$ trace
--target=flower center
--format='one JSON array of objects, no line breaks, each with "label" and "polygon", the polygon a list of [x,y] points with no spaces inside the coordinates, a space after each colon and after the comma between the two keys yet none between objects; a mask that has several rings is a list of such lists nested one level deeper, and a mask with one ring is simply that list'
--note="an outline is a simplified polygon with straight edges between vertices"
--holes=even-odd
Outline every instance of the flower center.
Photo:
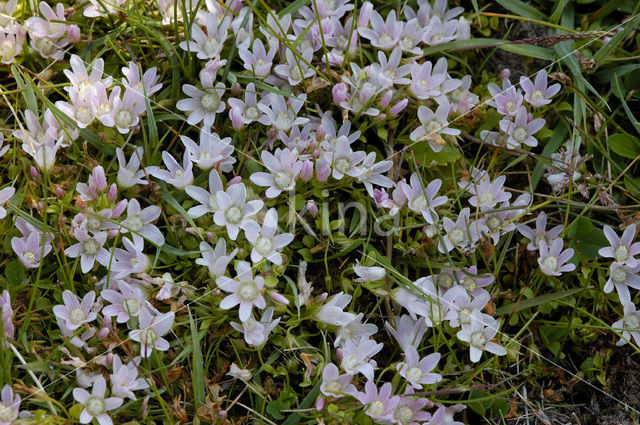
[{"label": "flower center", "polygon": [[142,229],[144,224],[141,218],[137,215],[133,215],[127,219],[127,224],[130,230],[134,232],[138,232]]},{"label": "flower center", "polygon": [[216,55],[219,47],[219,45],[218,41],[212,38],[208,38],[206,42],[205,42],[202,50],[208,57],[212,57]]},{"label": "flower center", "polygon": [[522,127],[518,127],[513,131],[512,138],[518,142],[523,142],[528,136],[528,134],[526,128]]},{"label": "flower center", "polygon": [[13,419],[15,411],[14,410],[11,406],[6,406],[2,404],[0,404],[0,422],[3,422],[10,423]]},{"label": "flower center", "polygon": [[423,126],[428,136],[429,135],[436,133],[441,129],[442,129],[443,125],[441,122],[435,119],[431,119],[430,121],[426,122]]},{"label": "flower center", "polygon": [[412,366],[414,367],[409,368],[407,372],[406,371],[406,376],[409,381],[415,383],[419,383],[420,379],[422,378],[423,374],[422,370],[418,367],[416,366]]},{"label": "flower center", "polygon": [[33,265],[37,263],[38,261],[38,257],[37,257],[31,252],[27,252],[23,254],[23,259],[29,264]]},{"label": "flower center", "polygon": [[273,244],[271,239],[266,238],[262,237],[259,237],[256,241],[255,245],[256,251],[264,257],[268,256],[272,252],[273,248]]},{"label": "flower center", "polygon": [[443,273],[439,275],[437,279],[437,283],[440,288],[447,289],[451,288],[454,284],[454,279],[452,275],[448,273]]},{"label": "flower center", "polygon": [[463,229],[456,227],[449,232],[448,237],[452,244],[458,246],[464,243],[466,238],[465,237],[465,233]]},{"label": "flower center", "polygon": [[472,292],[477,288],[477,284],[476,280],[470,277],[465,277],[466,278],[462,281],[462,285],[468,292]]},{"label": "flower center", "polygon": [[629,257],[629,253],[628,249],[625,245],[621,245],[615,249],[614,253],[614,257],[618,262],[622,262],[626,261]]},{"label": "flower center", "polygon": [[471,346],[479,349],[483,349],[487,341],[486,337],[482,331],[479,331],[472,333],[470,337],[470,344]]},{"label": "flower center", "polygon": [[217,199],[215,195],[211,195],[208,202],[209,207],[213,210],[217,210],[219,207],[218,202],[217,204]]},{"label": "flower center", "polygon": [[115,114],[114,121],[117,127],[122,128],[126,128],[130,126],[133,122],[133,115],[130,110],[122,109]]},{"label": "flower center", "polygon": [[338,393],[342,391],[342,384],[337,380],[332,380],[327,382],[325,386],[325,390],[330,393]]},{"label": "flower center", "polygon": [[386,410],[384,404],[380,401],[375,401],[373,402],[372,402],[367,410],[367,414],[371,416],[376,416],[376,417],[384,415]]},{"label": "flower center", "polygon": [[501,220],[496,216],[492,216],[487,220],[487,224],[490,230],[496,230],[500,227],[501,223]]},{"label": "flower center", "polygon": [[290,129],[293,123],[293,119],[291,118],[290,114],[284,112],[280,112],[278,116],[276,118],[273,123],[276,128],[283,131],[286,131]]},{"label": "flower center", "polygon": [[1,56],[3,62],[10,62],[13,57],[15,53],[15,49],[14,48],[13,43],[7,40],[0,44],[0,58]]},{"label": "flower center", "polygon": [[250,120],[254,120],[258,118],[259,114],[259,113],[258,109],[254,106],[250,106],[245,108],[244,112],[244,116],[248,119]]},{"label": "flower center", "polygon": [[98,243],[93,239],[88,239],[83,242],[82,248],[83,246],[83,252],[89,255],[96,255],[100,247]]},{"label": "flower center", "polygon": [[611,278],[613,282],[613,283],[620,284],[625,283],[627,279],[627,273],[623,266],[621,266],[614,268],[611,272]]},{"label": "flower center", "polygon": [[90,230],[98,230],[101,226],[103,221],[99,218],[94,216],[89,216],[87,219],[87,228]]},{"label": "flower center", "polygon": [[507,102],[506,107],[506,108],[508,112],[512,113],[516,111],[516,105],[514,102],[510,101],[511,102]]},{"label": "flower center", "polygon": [[79,90],[80,94],[84,94],[87,90],[92,89],[94,88],[93,83],[89,80],[82,80],[78,85],[78,92]]},{"label": "flower center", "polygon": [[153,329],[149,328],[147,328],[140,331],[140,342],[146,346],[154,346],[156,342],[154,342],[157,338],[156,334]]},{"label": "flower center", "polygon": [[539,101],[544,100],[544,96],[542,92],[540,90],[536,90],[531,96],[531,100],[534,102],[538,102]]},{"label": "flower center", "polygon": [[220,103],[220,99],[217,93],[213,92],[203,95],[200,102],[203,109],[207,112],[211,112],[215,111],[218,107]]},{"label": "flower center", "polygon": [[402,38],[400,43],[403,49],[411,49],[415,44],[415,43],[414,39],[408,36],[406,36]]},{"label": "flower center", "polygon": [[103,398],[96,396],[90,396],[87,400],[85,404],[85,408],[90,415],[94,417],[97,417],[103,414],[105,411],[106,406]]},{"label": "flower center", "polygon": [[86,107],[81,106],[76,108],[75,115],[76,119],[81,123],[86,124],[90,124],[93,120],[93,115],[90,109]]},{"label": "flower center", "polygon": [[403,405],[396,408],[394,414],[394,418],[398,420],[402,425],[405,425],[411,423],[414,417],[414,413],[412,409],[405,405]]},{"label": "flower center", "polygon": [[490,206],[494,204],[494,197],[492,193],[490,192],[482,192],[478,197],[478,199],[481,205],[486,205]]},{"label": "flower center", "polygon": [[255,299],[258,294],[258,289],[253,281],[248,281],[250,282],[245,282],[241,284],[240,289],[239,287],[238,295],[242,300],[247,301],[251,301]]},{"label": "flower center", "polygon": [[286,171],[279,171],[274,173],[274,181],[277,187],[281,189],[285,189],[289,187],[291,185],[293,176],[290,172]]},{"label": "flower center", "polygon": [[85,321],[87,317],[85,313],[82,309],[78,308],[75,308],[70,312],[69,317],[71,322],[76,325],[80,324]]},{"label": "flower center", "polygon": [[463,308],[458,311],[458,320],[461,325],[470,325],[471,323],[471,310],[467,307]]},{"label": "flower center", "polygon": [[228,222],[232,224],[238,224],[242,219],[242,213],[240,209],[236,206],[232,206],[225,212],[225,217],[227,221]]},{"label": "flower center", "polygon": [[355,368],[358,363],[358,361],[354,354],[349,354],[348,356],[344,357],[341,363],[342,366],[344,370],[348,371],[353,369],[354,368]]},{"label": "flower center", "polygon": [[625,314],[623,321],[623,323],[624,329],[636,330],[640,328],[640,317],[635,313],[630,313],[626,315]]},{"label": "flower center", "polygon": [[342,158],[338,158],[335,162],[335,167],[338,171],[342,173],[346,173],[350,168],[351,164],[349,160],[347,158],[341,157]]},{"label": "flower center", "polygon": [[136,315],[139,309],[139,301],[135,298],[126,298],[123,304],[125,308],[125,312],[126,311],[131,315]]},{"label": "flower center", "polygon": [[542,263],[543,267],[547,269],[555,272],[558,268],[558,265],[557,258],[553,256],[548,256],[542,260]]},{"label": "flower center", "polygon": [[384,32],[386,33],[381,33],[378,39],[378,44],[385,46],[391,44],[393,40],[391,36],[388,33]]},{"label": "flower center", "polygon": [[297,66],[292,66],[289,72],[289,76],[292,81],[298,82],[302,80],[302,73],[300,72],[300,68]]},{"label": "flower center", "polygon": [[420,195],[420,196],[414,199],[411,204],[413,209],[420,211],[425,211],[429,208],[428,207],[426,199],[424,195]]}]

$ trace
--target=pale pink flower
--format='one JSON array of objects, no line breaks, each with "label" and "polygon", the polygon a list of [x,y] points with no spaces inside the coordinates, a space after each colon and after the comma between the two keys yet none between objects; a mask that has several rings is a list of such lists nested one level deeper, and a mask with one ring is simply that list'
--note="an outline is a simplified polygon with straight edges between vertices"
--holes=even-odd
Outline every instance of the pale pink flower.
[{"label": "pale pink flower", "polygon": [[113,425],[113,421],[107,412],[118,408],[123,404],[123,399],[116,397],[105,398],[106,388],[106,382],[103,376],[98,376],[93,384],[91,395],[86,389],[78,388],[74,388],[73,392],[73,396],[76,401],[84,406],[79,418],[80,424],[88,424],[95,418],[100,425]]},{"label": "pale pink flower", "polygon": [[129,337],[133,340],[141,344],[140,353],[141,357],[146,358],[150,356],[154,348],[159,351],[167,351],[170,347],[169,342],[162,337],[169,332],[173,324],[175,316],[174,312],[162,313],[155,311],[150,311],[148,302],[147,305],[141,308],[138,318],[139,320],[139,328],[129,332]]},{"label": "pale pink flower", "polygon": [[263,309],[267,306],[262,293],[264,289],[264,278],[261,276],[253,276],[253,272],[250,264],[244,261],[240,261],[237,265],[237,274],[235,280],[225,276],[220,276],[216,278],[216,284],[224,291],[230,293],[220,302],[220,308],[227,310],[239,304],[239,317],[242,322],[247,321],[251,315],[252,309],[255,305],[258,309]]},{"label": "pale pink flower", "polygon": [[276,208],[271,208],[266,212],[262,226],[258,225],[255,221],[248,222],[244,228],[246,238],[252,245],[251,258],[252,262],[256,263],[264,258],[274,264],[281,265],[283,261],[281,250],[292,242],[294,238],[294,234],[286,233],[276,234],[278,227],[278,214]]},{"label": "pale pink flower", "polygon": [[68,290],[65,290],[62,295],[64,304],[60,305],[55,305],[53,308],[53,312],[58,319],[62,320],[66,327],[73,331],[82,326],[83,324],[91,322],[97,318],[97,312],[92,311],[93,306],[96,296],[95,292],[90,290],[81,301],[77,295]]}]

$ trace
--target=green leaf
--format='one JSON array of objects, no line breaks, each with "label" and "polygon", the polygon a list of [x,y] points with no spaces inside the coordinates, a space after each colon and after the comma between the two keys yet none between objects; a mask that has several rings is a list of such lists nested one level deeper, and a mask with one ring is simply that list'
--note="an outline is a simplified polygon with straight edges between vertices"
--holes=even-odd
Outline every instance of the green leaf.
[{"label": "green leaf", "polygon": [[625,99],[625,92],[622,88],[619,80],[617,76],[614,76],[612,83],[612,88],[614,93],[621,101],[626,114],[631,123],[640,135],[640,123],[634,116],[627,103]]},{"label": "green leaf", "polygon": [[23,265],[20,261],[15,260],[8,263],[5,267],[4,273],[7,279],[12,285],[16,286],[21,284],[24,278],[25,273],[25,269]]},{"label": "green leaf", "polygon": [[521,16],[533,19],[547,21],[548,19],[545,15],[536,8],[530,5],[519,0],[496,0],[496,2],[506,9],[520,16]]},{"label": "green leaf", "polygon": [[640,153],[640,141],[636,138],[634,138],[626,134],[618,133],[610,136],[607,141],[608,145],[612,151],[619,155],[629,159],[635,159]]},{"label": "green leaf", "polygon": [[195,409],[196,411],[199,405],[204,405],[206,393],[205,393],[204,370],[204,364],[200,342],[200,336],[195,322],[192,317],[190,309],[188,309],[192,348],[193,358],[192,357],[193,369],[193,386],[196,404]]},{"label": "green leaf", "polygon": [[523,300],[517,303],[512,303],[497,309],[495,315],[498,316],[514,313],[528,308],[537,307],[561,299],[571,296],[584,290],[583,288],[576,288],[572,289],[543,295],[532,298],[531,299]]},{"label": "green leaf", "polygon": [[423,53],[425,56],[432,55],[437,53],[454,51],[459,50],[471,50],[481,48],[491,48],[505,43],[503,40],[490,38],[472,38],[465,40],[456,40],[423,49]]},{"label": "green leaf", "polygon": [[516,54],[530,57],[538,59],[549,60],[554,60],[555,56],[553,50],[544,47],[528,44],[504,44],[499,46],[499,48],[505,51]]},{"label": "green leaf", "polygon": [[622,31],[618,33],[607,43],[602,46],[593,56],[596,62],[596,66],[598,66],[607,58],[612,54],[614,50],[620,42],[628,36],[636,27],[640,22],[640,15],[636,15],[632,20],[625,23]]},{"label": "green leaf", "polygon": [[[567,136],[568,130],[565,125],[557,125],[550,139],[545,146],[540,158],[550,158],[552,153],[556,152]],[[532,190],[535,190],[539,182],[543,175],[545,170],[544,166],[545,162],[550,163],[548,160],[544,161],[539,159],[532,174],[531,180]]]},{"label": "green leaf", "polygon": [[38,109],[36,100],[36,96],[32,84],[25,84],[26,79],[23,79],[23,75],[21,71],[15,66],[11,66],[11,71],[22,94],[28,109],[32,111],[34,114],[38,115]]},{"label": "green leaf", "polygon": [[456,160],[460,159],[462,155],[459,149],[450,143],[445,144],[439,152],[434,152],[428,141],[420,141],[422,142],[417,142],[410,145],[409,150],[413,151],[417,160],[423,161],[425,165],[444,165]]}]

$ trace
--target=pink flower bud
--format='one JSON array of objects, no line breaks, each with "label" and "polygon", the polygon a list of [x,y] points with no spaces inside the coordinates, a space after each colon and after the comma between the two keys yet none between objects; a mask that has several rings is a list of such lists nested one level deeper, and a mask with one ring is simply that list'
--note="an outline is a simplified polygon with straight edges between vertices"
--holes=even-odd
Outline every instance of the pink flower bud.
[{"label": "pink flower bud", "polygon": [[315,407],[318,412],[322,411],[324,409],[325,403],[325,399],[322,397],[318,397],[316,401],[316,405]]},{"label": "pink flower bud", "polygon": [[387,114],[385,113],[380,113],[379,115],[375,117],[375,121],[378,122],[380,122],[387,118]]},{"label": "pink flower bud", "polygon": [[40,175],[37,169],[32,165],[30,165],[30,174],[32,178],[39,181],[40,179]]},{"label": "pink flower bud", "polygon": [[118,235],[119,231],[119,229],[109,229],[107,232],[107,233],[110,238],[114,238]]},{"label": "pink flower bud", "polygon": [[319,158],[321,154],[320,150],[316,149],[312,152],[312,156],[317,159],[318,158]]},{"label": "pink flower bud", "polygon": [[333,100],[334,104],[338,105],[342,102],[346,100],[348,93],[348,89],[345,83],[337,83],[332,89]]},{"label": "pink flower bud", "polygon": [[331,172],[331,168],[330,168],[329,164],[325,163],[323,165],[319,166],[320,162],[316,162],[317,165],[316,170],[316,177],[319,182],[326,182]]},{"label": "pink flower bud", "polygon": [[310,180],[313,176],[313,163],[309,160],[307,160],[303,162],[301,170],[299,175],[301,179],[301,180],[306,182]]},{"label": "pink flower bud", "polygon": [[510,69],[506,68],[502,69],[499,75],[500,77],[500,79],[506,79],[510,78],[511,73]]},{"label": "pink flower bud", "polygon": [[109,334],[109,328],[105,327],[104,327],[96,334],[97,338],[102,340],[103,339],[107,338]]},{"label": "pink flower bud", "polygon": [[389,111],[389,113],[393,116],[395,116],[403,110],[405,109],[408,104],[408,99],[402,99],[402,100],[393,105]]},{"label": "pink flower bud", "polygon": [[279,303],[280,304],[287,305],[289,304],[289,300],[281,294],[275,291],[270,291],[269,293],[269,297],[275,302]]},{"label": "pink flower bud", "polygon": [[380,101],[380,105],[382,108],[386,108],[389,105],[393,95],[393,91],[391,90],[389,90],[385,92],[381,100]]},{"label": "pink flower bud", "polygon": [[315,217],[319,211],[317,204],[312,200],[311,200],[307,202],[306,207],[308,213]]},{"label": "pink flower bud", "polygon": [[231,120],[233,128],[237,130],[242,129],[244,126],[244,122],[241,111],[232,108],[229,112],[229,116]]},{"label": "pink flower bud", "polygon": [[316,299],[317,302],[320,303],[327,299],[328,295],[329,294],[325,292],[318,296]]},{"label": "pink flower bud", "polygon": [[237,184],[242,182],[242,177],[240,176],[235,176],[228,182],[228,186],[230,186],[234,184]]},{"label": "pink flower bud", "polygon": [[242,87],[240,83],[237,82],[233,84],[231,90],[231,94],[234,96],[240,96],[242,92]]},{"label": "pink flower bud", "polygon": [[117,185],[114,183],[113,182],[109,189],[107,194],[109,201],[113,202],[116,200],[117,196]]},{"label": "pink flower bud", "polygon": [[68,39],[70,43],[74,43],[78,42],[80,38],[81,32],[80,28],[76,25],[75,24],[71,24],[66,27],[66,31],[67,39]]},{"label": "pink flower bud", "polygon": [[60,199],[64,198],[65,193],[63,189],[59,186],[57,186],[55,190],[56,194],[56,196]]},{"label": "pink flower bud", "polygon": [[193,235],[197,235],[197,233],[193,227],[188,227],[184,229],[186,233],[188,233]]},{"label": "pink flower bud", "polygon": [[115,219],[120,217],[120,216],[125,210],[128,204],[128,200],[124,199],[120,201],[119,201],[112,210],[112,216],[111,218]]},{"label": "pink flower bud", "polygon": [[372,3],[367,1],[361,6],[357,21],[357,26],[359,27],[363,27],[368,25],[372,12],[373,8],[373,4]]},{"label": "pink flower bud", "polygon": [[341,348],[337,348],[336,351],[336,359],[339,364],[342,361],[343,357],[342,349]]},{"label": "pink flower bud", "polygon": [[316,130],[316,138],[317,140],[321,140],[324,139],[326,133],[324,127],[320,126],[318,126],[318,127]]},{"label": "pink flower bud", "polygon": [[226,410],[222,410],[218,412],[219,417],[224,418],[227,416],[227,412]]}]

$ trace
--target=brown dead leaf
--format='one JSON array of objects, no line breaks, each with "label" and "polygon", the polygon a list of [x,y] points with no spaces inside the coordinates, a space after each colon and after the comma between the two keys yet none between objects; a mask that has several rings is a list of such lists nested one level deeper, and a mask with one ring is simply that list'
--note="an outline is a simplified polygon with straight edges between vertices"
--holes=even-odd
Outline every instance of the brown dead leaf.
[{"label": "brown dead leaf", "polygon": [[183,372],[183,368],[179,365],[175,365],[175,366],[168,370],[166,374],[166,378],[169,384],[177,380],[181,376]]},{"label": "brown dead leaf", "polygon": [[548,389],[544,390],[544,397],[548,400],[552,402],[557,403],[561,402],[564,400],[564,396],[559,392],[555,390],[551,389]]},{"label": "brown dead leaf", "polygon": [[511,399],[509,402],[509,409],[508,413],[503,417],[506,419],[513,418],[517,418],[521,416],[517,411],[518,405],[517,401],[515,399]]}]

